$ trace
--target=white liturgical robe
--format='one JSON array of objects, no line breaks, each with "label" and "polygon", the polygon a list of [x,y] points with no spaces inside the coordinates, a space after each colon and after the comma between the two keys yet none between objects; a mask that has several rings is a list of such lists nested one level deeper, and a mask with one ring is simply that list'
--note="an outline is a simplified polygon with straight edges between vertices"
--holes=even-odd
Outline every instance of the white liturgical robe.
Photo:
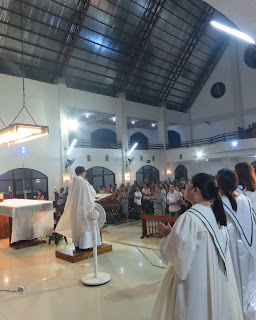
[{"label": "white liturgical robe", "polygon": [[[92,239],[92,231],[93,221],[91,217],[92,212],[94,208],[94,201],[96,193],[93,187],[82,176],[78,176],[74,177],[72,182],[70,185],[69,192],[63,215],[61,217],[59,221],[55,231],[67,237],[72,238],[73,241],[76,247],[77,246],[81,249],[85,249],[89,248],[93,246]],[[100,233],[98,229],[97,234],[97,245],[101,245]]]},{"label": "white liturgical robe", "polygon": [[249,198],[251,202],[253,208],[256,213],[256,191],[252,192],[253,191],[249,191],[243,188],[243,186],[239,185],[236,190],[236,192]]},{"label": "white liturgical robe", "polygon": [[223,227],[219,228],[211,207],[207,207],[197,204],[192,207],[179,217],[165,242],[164,251],[169,260],[169,263],[165,274],[162,280],[153,311],[152,320],[243,320],[243,317],[234,272],[228,246],[228,236],[226,228]]},{"label": "white liturgical robe", "polygon": [[233,210],[229,200],[226,196],[222,196],[225,211],[227,215],[228,231],[230,239],[230,251],[233,264],[243,312],[245,320],[256,320],[256,227],[250,201],[248,198],[242,195],[238,195],[236,198],[237,204],[237,211]]}]

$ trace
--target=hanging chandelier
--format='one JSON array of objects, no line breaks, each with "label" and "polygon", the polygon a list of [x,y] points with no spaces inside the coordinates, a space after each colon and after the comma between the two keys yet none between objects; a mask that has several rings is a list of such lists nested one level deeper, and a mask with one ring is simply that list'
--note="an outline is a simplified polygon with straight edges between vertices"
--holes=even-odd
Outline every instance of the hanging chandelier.
[{"label": "hanging chandelier", "polygon": [[[22,68],[23,94],[23,105],[21,109],[18,114],[9,126],[6,126],[0,116],[0,120],[4,126],[4,128],[0,130],[0,146],[8,146],[17,144],[36,139],[45,136],[49,134],[49,126],[41,126],[37,124],[27,108],[25,102],[25,89],[24,66],[23,42],[22,25],[23,27],[22,18],[22,5],[20,0],[20,5],[21,27],[21,46]],[[30,124],[14,123],[20,114],[24,109],[25,109],[34,123],[35,124]]]}]

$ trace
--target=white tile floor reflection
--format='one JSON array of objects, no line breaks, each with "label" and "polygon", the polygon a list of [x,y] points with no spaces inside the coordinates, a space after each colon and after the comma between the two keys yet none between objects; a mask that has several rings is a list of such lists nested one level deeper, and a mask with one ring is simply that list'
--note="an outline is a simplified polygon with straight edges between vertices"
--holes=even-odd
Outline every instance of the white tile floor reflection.
[{"label": "white tile floor reflection", "polygon": [[[82,261],[91,264],[86,267],[81,267],[79,263],[74,264],[55,258],[55,245],[44,245],[17,250],[9,248],[7,240],[0,240],[0,290],[16,290],[17,286],[24,286],[26,290],[24,293],[18,293],[0,292],[0,320],[24,320],[76,320],[80,319],[105,320],[145,320],[149,320],[160,281],[165,270],[156,253],[157,246],[159,239],[152,238],[140,239],[141,229],[140,222],[115,226],[109,226],[103,230],[103,241],[113,245],[113,252],[99,256],[99,270],[109,273],[112,278],[110,282],[104,286],[92,288],[84,286],[81,282],[82,276],[93,271],[92,260]],[[66,244],[62,242],[57,249],[64,248]]]}]

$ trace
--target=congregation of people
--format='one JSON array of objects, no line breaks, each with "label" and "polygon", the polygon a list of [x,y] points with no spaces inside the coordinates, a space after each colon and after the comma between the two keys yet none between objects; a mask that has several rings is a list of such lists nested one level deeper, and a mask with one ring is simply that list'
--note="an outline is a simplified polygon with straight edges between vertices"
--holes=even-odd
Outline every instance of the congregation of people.
[{"label": "congregation of people", "polygon": [[[159,223],[158,231],[165,239],[163,250],[169,261],[165,274],[161,282],[153,310],[152,320],[176,319],[241,320],[256,320],[256,176],[253,166],[245,162],[236,164],[234,171],[227,169],[220,169],[215,177],[205,173],[198,173],[189,180],[182,179],[173,181],[148,182],[128,184],[119,186],[91,187],[85,179],[84,167],[77,167],[83,169],[76,179],[80,178],[79,183],[83,182],[90,191],[89,196],[92,204],[97,193],[107,195],[102,205],[119,204],[121,211],[127,223],[131,210],[136,209],[137,215],[143,210],[152,215],[178,217],[173,227],[168,223]],[[75,238],[73,233],[72,239],[78,248],[86,248],[82,241],[79,233]],[[61,219],[56,231],[66,235],[65,219]],[[73,192],[77,192],[74,183]]]},{"label": "congregation of people", "polygon": [[127,183],[127,185],[121,184],[119,188],[115,185],[114,186],[110,185],[106,187],[100,186],[101,187],[93,186],[97,193],[104,194],[113,194],[113,196],[106,199],[103,203],[103,205],[120,204],[120,209],[123,215],[127,216],[126,222],[128,221],[129,213],[136,212],[138,217],[143,209],[148,214],[172,216],[178,216],[184,212],[192,205],[184,199],[184,195],[186,184],[188,184],[189,180],[181,179],[180,180],[155,182],[151,180],[150,184],[146,179],[143,183],[138,183],[135,180],[133,184]]}]

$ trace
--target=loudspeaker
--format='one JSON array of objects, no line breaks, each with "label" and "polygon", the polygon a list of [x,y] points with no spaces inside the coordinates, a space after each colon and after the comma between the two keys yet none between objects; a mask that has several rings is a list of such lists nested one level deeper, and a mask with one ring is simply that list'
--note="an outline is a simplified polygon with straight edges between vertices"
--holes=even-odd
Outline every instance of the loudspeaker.
[{"label": "loudspeaker", "polygon": [[91,161],[91,156],[89,155],[87,155],[87,161]]},{"label": "loudspeaker", "polygon": [[109,161],[109,156],[107,154],[105,157],[105,161]]}]

